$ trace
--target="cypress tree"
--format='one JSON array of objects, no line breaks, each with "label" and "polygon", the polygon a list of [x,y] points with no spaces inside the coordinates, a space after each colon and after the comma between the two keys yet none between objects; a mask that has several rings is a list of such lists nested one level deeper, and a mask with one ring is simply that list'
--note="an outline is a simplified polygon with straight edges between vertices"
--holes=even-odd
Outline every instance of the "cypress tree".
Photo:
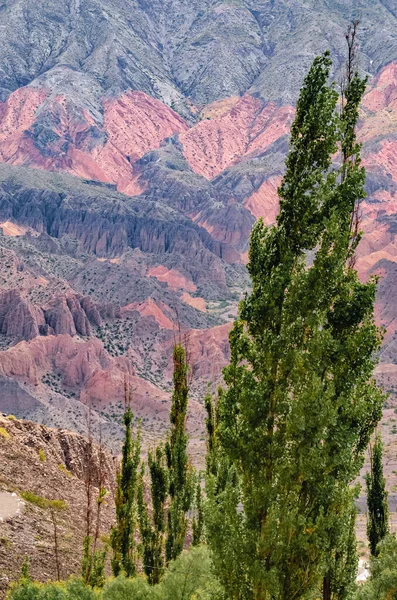
[{"label": "cypress tree", "polygon": [[187,449],[188,437],[186,431],[186,419],[188,400],[188,367],[186,361],[185,351],[181,343],[174,346],[173,359],[174,363],[173,384],[174,388],[170,415],[171,429],[170,435],[165,447],[169,477],[169,489],[170,503],[167,516],[167,533],[165,550],[167,563],[176,559],[183,549],[188,526],[187,513],[191,507],[193,494],[193,470],[188,460]]},{"label": "cypress tree", "polygon": [[383,475],[383,444],[380,435],[377,435],[373,446],[370,450],[371,466],[371,472],[367,474],[366,480],[368,515],[367,532],[370,545],[371,556],[378,556],[378,543],[385,537],[389,531],[388,522],[388,495],[385,486],[386,481]]},{"label": "cypress tree", "polygon": [[[355,73],[346,86],[342,111],[337,111],[338,93],[328,82],[331,63],[328,52],[315,59],[302,88],[293,124],[286,173],[279,190],[280,211],[275,228],[269,229],[259,219],[252,231],[248,266],[253,290],[240,305],[239,316],[230,335],[231,361],[223,372],[227,388],[218,398],[216,436],[224,465],[221,474],[209,476],[207,536],[213,553],[215,568],[229,599],[292,600],[321,592],[324,598],[338,598],[341,589],[350,585],[355,566],[354,541],[344,532],[352,530],[355,515],[350,484],[359,472],[369,438],[380,417],[383,397],[373,380],[374,354],[381,344],[381,334],[373,320],[376,280],[361,284],[351,260],[359,240],[355,219],[357,204],[364,195],[365,172],[360,163],[360,147],[354,137],[359,105],[366,83]],[[344,581],[337,575],[344,560],[351,568]],[[333,165],[339,151],[340,165]],[[341,542],[346,550],[339,553]]]},{"label": "cypress tree", "polygon": [[113,557],[111,562],[114,575],[118,575],[122,572],[128,577],[136,576],[137,569],[137,544],[135,538],[137,523],[138,468],[140,461],[140,431],[135,441],[132,434],[133,413],[128,405],[123,417],[123,421],[125,428],[125,436],[122,451],[122,457],[121,468],[117,476],[116,503],[116,524],[111,533],[111,544],[113,552]]}]

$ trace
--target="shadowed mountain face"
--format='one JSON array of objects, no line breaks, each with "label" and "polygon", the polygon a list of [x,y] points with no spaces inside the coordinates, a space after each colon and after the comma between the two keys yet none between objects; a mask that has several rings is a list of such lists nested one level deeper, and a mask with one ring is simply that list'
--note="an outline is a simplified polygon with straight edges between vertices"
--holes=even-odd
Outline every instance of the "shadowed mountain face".
[{"label": "shadowed mountain face", "polygon": [[172,345],[177,338],[186,338],[191,363],[193,399],[189,427],[199,439],[202,429],[202,409],[199,401],[208,381],[218,383],[229,357],[228,334],[240,297],[248,287],[246,265],[250,230],[259,216],[271,227],[278,212],[277,188],[281,180],[296,99],[304,76],[315,55],[330,48],[336,82],[343,76],[344,32],[351,18],[361,18],[359,68],[370,76],[359,129],[366,169],[368,196],[362,204],[362,224],[365,234],[359,249],[357,265],[362,277],[381,273],[377,312],[388,333],[378,375],[391,391],[397,381],[397,361],[394,350],[397,319],[396,289],[397,137],[397,10],[389,0],[336,1],[248,0],[94,0],[46,1],[4,0],[0,7],[0,229],[0,409],[47,423],[86,430],[85,407],[91,404],[108,440],[118,439],[125,380],[132,384],[135,414],[141,417],[147,437],[162,435],[167,425],[172,366]]}]

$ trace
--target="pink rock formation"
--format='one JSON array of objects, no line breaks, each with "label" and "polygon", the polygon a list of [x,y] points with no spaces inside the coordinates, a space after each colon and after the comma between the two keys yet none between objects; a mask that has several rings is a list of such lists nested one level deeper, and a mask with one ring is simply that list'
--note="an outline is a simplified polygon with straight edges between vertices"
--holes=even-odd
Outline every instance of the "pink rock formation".
[{"label": "pink rock formation", "polygon": [[172,320],[166,315],[164,311],[169,311],[168,307],[163,302],[156,302],[151,297],[140,303],[132,303],[122,308],[122,314],[127,314],[131,311],[138,311],[142,317],[153,317],[161,328],[175,330],[176,326]]},{"label": "pink rock formation", "polygon": [[163,265],[159,265],[151,268],[147,271],[147,277],[155,277],[159,281],[167,283],[168,286],[173,289],[184,289],[189,292],[194,292],[197,288],[191,279],[184,275],[176,269],[169,269]]},{"label": "pink rock formation", "polygon": [[281,182],[281,177],[273,176],[263,182],[259,189],[244,201],[244,206],[257,218],[261,217],[266,225],[271,225],[274,223],[279,210],[279,200],[277,190]]},{"label": "pink rock formation", "polygon": [[[133,195],[141,193],[145,186],[139,182],[139,176],[134,170],[133,163],[147,152],[160,146],[162,140],[174,134],[186,131],[188,126],[179,115],[159,101],[137,91],[128,92],[116,99],[104,99],[104,122],[103,127],[107,140],[104,146],[100,138],[93,137],[92,130],[99,131],[100,126],[86,111],[79,113],[64,96],[59,95],[48,99],[48,91],[27,86],[16,91],[9,97],[6,103],[0,105],[0,161],[16,165],[25,164],[49,170],[65,170],[77,176],[117,184],[120,191]],[[49,121],[53,123],[54,139],[47,142],[45,154],[35,146],[33,127],[40,115],[40,111],[45,111]]]},{"label": "pink rock formation", "polygon": [[194,171],[210,179],[216,176],[229,166],[245,156],[260,154],[275,141],[279,138],[288,133],[294,112],[292,106],[278,107],[271,102],[264,107],[262,101],[246,94],[228,110],[216,117],[203,120],[180,137],[183,144],[185,157]]}]

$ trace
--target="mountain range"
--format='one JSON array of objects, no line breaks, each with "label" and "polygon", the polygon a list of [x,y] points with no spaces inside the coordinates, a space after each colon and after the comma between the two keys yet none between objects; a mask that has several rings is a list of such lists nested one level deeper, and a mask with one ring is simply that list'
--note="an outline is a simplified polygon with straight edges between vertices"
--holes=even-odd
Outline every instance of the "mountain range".
[{"label": "mountain range", "polygon": [[215,387],[229,358],[228,335],[240,299],[250,285],[246,269],[250,228],[259,216],[271,227],[278,211],[277,188],[282,178],[290,128],[300,87],[314,56],[330,49],[336,86],[344,75],[345,32],[350,20],[360,18],[358,69],[369,76],[358,132],[367,173],[367,196],[360,206],[363,235],[355,262],[361,276],[380,275],[376,317],[387,330],[376,376],[391,393],[391,404],[397,391],[397,244],[397,8],[394,0],[118,0],[38,0],[3,0],[0,4],[0,362],[0,411],[52,425],[85,431],[89,406],[109,445],[118,446],[125,381],[132,385],[134,414],[142,419],[147,441],[164,434],[167,427],[172,373],[172,347],[176,339],[183,339],[189,354],[192,400],[188,426],[199,449],[202,436],[202,397],[208,381]]}]

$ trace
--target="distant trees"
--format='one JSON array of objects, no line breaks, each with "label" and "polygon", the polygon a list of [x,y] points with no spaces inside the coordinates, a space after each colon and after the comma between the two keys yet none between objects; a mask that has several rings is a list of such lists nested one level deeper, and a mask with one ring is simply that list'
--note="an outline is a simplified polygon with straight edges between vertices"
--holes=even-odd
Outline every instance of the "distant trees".
[{"label": "distant trees", "polygon": [[[151,585],[155,585],[161,580],[166,564],[176,559],[183,550],[188,530],[188,513],[193,503],[195,476],[194,470],[188,459],[187,450],[188,437],[186,431],[186,420],[188,400],[188,369],[185,350],[181,344],[176,344],[173,353],[174,370],[173,377],[173,392],[170,419],[171,427],[165,446],[160,445],[149,451],[147,464],[150,481],[148,486],[145,480],[146,469],[140,458],[140,433],[135,441],[131,431],[133,417],[129,404],[123,417],[125,428],[125,438],[123,446],[121,468],[117,480],[116,503],[116,514],[117,522],[111,533],[111,543],[113,551],[112,568],[115,576],[122,573],[128,577],[136,576],[139,561]],[[198,544],[202,537],[203,515],[200,490],[196,487],[196,506],[197,516],[195,520],[194,541]],[[146,495],[150,496],[149,503]]]},{"label": "distant trees", "polygon": [[[359,105],[367,82],[353,72],[345,85],[342,103],[338,110],[338,94],[329,81],[331,61],[327,52],[315,59],[303,84],[292,129],[286,173],[279,190],[280,210],[276,226],[269,230],[260,219],[252,230],[248,266],[253,290],[240,304],[239,316],[230,335],[231,361],[224,371],[226,390],[220,392],[216,415],[207,401],[209,434],[207,536],[213,554],[215,568],[229,599],[282,600],[305,598],[320,593],[325,600],[350,598],[356,573],[354,489],[349,488],[363,462],[363,454],[381,414],[383,397],[373,380],[374,354],[381,344],[381,333],[373,321],[376,279],[361,284],[354,268],[353,255],[360,238],[357,219],[358,201],[364,197],[365,172],[360,162],[360,146],[354,137]],[[217,444],[218,459],[214,461],[213,446]]]}]

